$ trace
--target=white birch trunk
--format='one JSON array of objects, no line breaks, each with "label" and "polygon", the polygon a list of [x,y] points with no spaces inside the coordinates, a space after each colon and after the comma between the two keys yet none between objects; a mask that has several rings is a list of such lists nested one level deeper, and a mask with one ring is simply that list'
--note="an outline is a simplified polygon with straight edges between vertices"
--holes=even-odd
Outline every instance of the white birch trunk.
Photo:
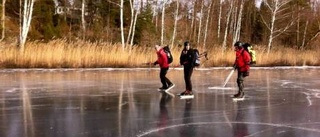
[{"label": "white birch trunk", "polygon": [[24,52],[24,46],[26,42],[27,37],[29,30],[32,18],[33,9],[34,1],[35,0],[25,0],[24,2],[23,11],[22,22],[20,37],[19,41],[20,41],[19,43],[20,51]]},{"label": "white birch trunk", "polygon": [[218,41],[220,38],[221,24],[222,9],[222,6],[223,0],[220,0],[219,10],[218,23],[217,36]]},{"label": "white birch trunk", "polygon": [[241,3],[238,16],[237,24],[236,29],[236,34],[235,32],[236,35],[233,42],[234,43],[237,41],[239,41],[240,37],[241,28],[242,22],[241,23],[242,19],[242,15],[243,11],[244,0],[241,0]]},{"label": "white birch trunk", "polygon": [[131,38],[130,45],[133,45],[133,42],[135,34],[136,23],[137,21],[138,11],[136,11],[134,18],[134,22],[132,32]]},{"label": "white birch trunk", "polygon": [[307,31],[308,26],[309,22],[310,21],[306,21],[306,23],[304,31],[303,38],[301,46],[301,49],[304,49],[305,48],[305,44]]},{"label": "white birch trunk", "polygon": [[208,28],[210,16],[211,9],[213,2],[211,1],[209,5],[207,14],[206,23],[204,36],[203,47],[205,50],[206,46],[206,42],[207,38]]},{"label": "white birch trunk", "polygon": [[224,38],[222,45],[222,47],[223,53],[226,49],[226,45],[228,32],[230,19],[231,14],[233,7],[233,2],[231,2],[230,8],[227,14],[226,25],[225,29]]},{"label": "white birch trunk", "polygon": [[173,47],[175,41],[176,31],[178,18],[179,10],[179,0],[175,1],[177,2],[175,16],[174,29],[172,39],[172,43],[171,44],[172,46],[170,47]]},{"label": "white birch trunk", "polygon": [[[262,20],[265,25],[266,25],[269,30],[268,47],[267,53],[269,54],[271,50],[273,39],[278,36],[285,32],[289,27],[293,25],[293,22],[297,19],[292,18],[290,22],[284,27],[277,27],[280,29],[276,30],[275,29],[275,21],[278,19],[277,14],[281,12],[281,11],[285,11],[285,9],[282,9],[285,5],[290,3],[293,0],[273,0],[270,2],[265,0],[264,2],[268,9],[270,10],[271,14],[271,18],[270,22],[267,23],[262,16]],[[286,19],[286,17],[284,16],[279,18]]]},{"label": "white birch trunk", "polygon": [[121,41],[123,49],[125,48],[125,41],[124,34],[123,19],[123,8],[124,0],[121,0],[120,7],[120,15],[121,29]]},{"label": "white birch trunk", "polygon": [[1,40],[0,41],[2,41],[5,37],[5,15],[6,17],[5,10],[5,6],[6,0],[2,0],[2,16],[1,20],[2,24],[2,31]]},{"label": "white birch trunk", "polygon": [[133,26],[134,18],[134,12],[133,1],[131,0],[129,0],[130,4],[131,12],[131,19],[129,31],[127,37],[126,45],[127,43],[128,45],[131,38],[131,34]]},{"label": "white birch trunk", "polygon": [[85,40],[85,39],[86,35],[85,37],[86,33],[86,28],[85,13],[85,5],[86,1],[84,0],[82,0],[81,14],[82,28],[83,33],[82,31],[83,40]]},{"label": "white birch trunk", "polygon": [[166,0],[163,1],[162,9],[162,13],[161,26],[161,45],[163,45],[164,39],[164,32],[165,28],[164,24],[165,26],[164,22],[165,12]]},{"label": "white birch trunk", "polygon": [[201,43],[200,42],[201,33],[202,23],[203,14],[204,0],[202,0],[200,13],[199,24],[198,31],[199,29],[198,33],[197,44]]}]

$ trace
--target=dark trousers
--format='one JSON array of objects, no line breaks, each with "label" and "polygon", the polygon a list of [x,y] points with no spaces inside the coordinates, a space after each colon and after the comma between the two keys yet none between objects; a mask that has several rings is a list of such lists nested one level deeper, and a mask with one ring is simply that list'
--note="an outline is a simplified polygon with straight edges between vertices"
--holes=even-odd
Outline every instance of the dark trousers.
[{"label": "dark trousers", "polygon": [[192,91],[192,87],[191,78],[193,71],[193,67],[188,66],[184,66],[184,78],[185,82],[186,90],[191,91]]},{"label": "dark trousers", "polygon": [[243,82],[244,80],[244,72],[242,72],[238,71],[237,81],[238,89],[239,87],[239,92],[243,92],[244,86]]},{"label": "dark trousers", "polygon": [[166,77],[167,72],[169,68],[161,68],[160,71],[160,78],[162,85],[163,88],[169,88],[167,87],[173,83]]}]

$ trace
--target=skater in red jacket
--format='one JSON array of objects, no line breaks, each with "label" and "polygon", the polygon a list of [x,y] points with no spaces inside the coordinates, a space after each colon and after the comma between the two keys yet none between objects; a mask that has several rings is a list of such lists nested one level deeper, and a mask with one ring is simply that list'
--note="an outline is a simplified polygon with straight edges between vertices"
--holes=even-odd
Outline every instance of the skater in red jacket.
[{"label": "skater in red jacket", "polygon": [[243,43],[239,41],[235,43],[234,46],[236,53],[236,59],[233,67],[235,68],[233,69],[237,69],[238,73],[237,80],[238,89],[239,87],[238,93],[233,96],[235,98],[243,98],[244,96],[244,86],[243,82],[245,77],[248,76],[249,76],[250,64],[251,59],[249,54],[243,47]]},{"label": "skater in red jacket", "polygon": [[166,76],[167,72],[169,68],[169,65],[167,56],[164,50],[161,46],[157,45],[156,44],[155,48],[157,52],[156,52],[158,57],[157,61],[154,62],[154,65],[159,64],[160,68],[160,78],[162,85],[163,86],[158,89],[160,91],[165,91],[170,89],[174,87],[175,86]]}]

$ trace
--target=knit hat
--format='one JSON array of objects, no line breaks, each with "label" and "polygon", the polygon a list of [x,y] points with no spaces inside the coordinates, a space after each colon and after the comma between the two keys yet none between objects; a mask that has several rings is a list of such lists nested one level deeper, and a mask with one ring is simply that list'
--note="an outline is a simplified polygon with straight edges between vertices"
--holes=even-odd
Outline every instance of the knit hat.
[{"label": "knit hat", "polygon": [[184,43],[184,47],[189,46],[190,46],[190,45],[189,41],[185,41]]}]

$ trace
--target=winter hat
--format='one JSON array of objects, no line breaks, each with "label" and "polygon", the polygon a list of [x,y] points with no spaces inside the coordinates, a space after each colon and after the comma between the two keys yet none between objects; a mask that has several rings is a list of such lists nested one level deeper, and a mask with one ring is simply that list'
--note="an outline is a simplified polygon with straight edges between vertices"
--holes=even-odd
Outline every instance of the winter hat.
[{"label": "winter hat", "polygon": [[184,47],[189,46],[190,46],[190,45],[189,41],[185,41],[184,43]]},{"label": "winter hat", "polygon": [[242,47],[243,45],[243,43],[239,41],[238,41],[233,45],[236,47]]}]

